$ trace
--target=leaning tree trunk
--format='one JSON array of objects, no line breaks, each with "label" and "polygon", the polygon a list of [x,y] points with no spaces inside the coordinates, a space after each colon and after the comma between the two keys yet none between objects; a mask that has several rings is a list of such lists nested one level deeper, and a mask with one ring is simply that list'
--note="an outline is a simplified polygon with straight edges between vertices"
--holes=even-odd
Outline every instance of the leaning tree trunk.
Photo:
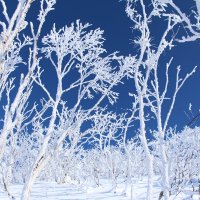
[{"label": "leaning tree trunk", "polygon": [[47,134],[45,137],[44,141],[40,150],[39,155],[38,155],[30,173],[29,177],[27,180],[25,185],[24,186],[22,195],[21,200],[29,200],[31,189],[36,179],[39,175],[42,170],[46,165],[51,158],[52,157],[51,155],[53,154],[45,155],[48,147],[48,143],[49,141],[54,128],[54,123],[56,119],[56,114],[58,103],[60,101],[57,101],[54,108],[52,115],[52,116]]},{"label": "leaning tree trunk", "polygon": [[43,159],[43,158],[37,162],[35,163],[34,167],[31,172],[24,186],[21,197],[21,200],[29,200],[30,198],[31,191],[34,183],[41,172],[52,157],[53,156],[49,155],[47,157]]}]

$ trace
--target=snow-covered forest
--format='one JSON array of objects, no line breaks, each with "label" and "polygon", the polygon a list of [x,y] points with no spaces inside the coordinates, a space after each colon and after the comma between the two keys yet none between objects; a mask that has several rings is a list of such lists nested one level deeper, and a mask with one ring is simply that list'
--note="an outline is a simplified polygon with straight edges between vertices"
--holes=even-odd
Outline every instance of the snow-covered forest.
[{"label": "snow-covered forest", "polygon": [[[48,14],[55,11],[56,0],[18,0],[14,10],[9,9],[9,3],[5,0],[0,0],[1,13],[0,18],[0,199],[19,199],[23,200],[44,199],[92,199],[141,200],[200,199],[200,128],[197,123],[199,115],[192,115],[188,123],[181,127],[171,126],[170,120],[176,105],[179,92],[183,90],[185,83],[192,81],[194,76],[199,76],[198,64],[190,66],[181,66],[174,63],[175,55],[171,56],[170,52],[179,45],[199,44],[200,35],[200,5],[199,0],[192,0],[192,6],[188,13],[177,0],[126,0],[119,2],[131,24],[130,31],[132,35],[131,44],[127,44],[127,48],[133,46],[136,50],[127,56],[122,52],[108,52],[105,46],[104,30],[89,23],[84,23],[79,19],[62,27],[57,26],[57,22],[48,30],[43,31],[44,27],[49,22]],[[127,84],[132,87],[127,93],[131,106],[119,112],[111,108],[123,98],[118,87]],[[26,17],[30,12],[34,12],[35,19],[30,20]],[[192,102],[185,111],[192,112]],[[54,83],[55,90],[49,86],[50,81]],[[70,4],[69,0],[64,4]]]}]

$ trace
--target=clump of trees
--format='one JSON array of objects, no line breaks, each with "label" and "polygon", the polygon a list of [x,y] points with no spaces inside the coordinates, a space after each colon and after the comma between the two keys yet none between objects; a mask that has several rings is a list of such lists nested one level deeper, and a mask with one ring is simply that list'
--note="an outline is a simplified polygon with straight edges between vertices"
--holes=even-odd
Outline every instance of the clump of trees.
[{"label": "clump of trees", "polygon": [[[168,200],[171,195],[177,195],[188,187],[192,187],[191,196],[199,190],[199,157],[199,128],[191,129],[187,127],[180,133],[176,133],[169,125],[169,120],[173,110],[178,93],[185,83],[196,71],[196,67],[180,78],[180,67],[177,67],[175,81],[170,78],[169,69],[173,62],[173,58],[169,58],[165,64],[160,65],[162,55],[180,43],[193,42],[200,38],[199,13],[199,5],[197,0],[192,13],[184,13],[181,8],[172,0],[161,1],[157,0],[146,1],[140,0],[135,1],[127,0],[125,10],[133,25],[135,37],[133,42],[138,48],[137,53],[127,56],[123,56],[116,52],[108,54],[103,46],[104,41],[102,29],[93,29],[89,23],[83,24],[78,20],[70,25],[59,29],[55,24],[46,35],[41,34],[47,16],[54,8],[57,0],[41,0],[37,18],[38,24],[27,21],[27,15],[35,1],[29,0],[19,0],[14,13],[8,13],[6,1],[0,0],[1,7],[3,11],[0,23],[0,94],[1,107],[0,146],[0,165],[1,181],[5,190],[9,196],[13,198],[9,188],[10,184],[19,183],[24,183],[21,200],[29,200],[33,183],[37,180],[55,181],[61,183],[73,180],[80,184],[85,183],[92,179],[98,187],[101,183],[101,179],[106,178],[112,180],[112,190],[115,191],[119,179],[123,179],[126,183],[123,193],[127,193],[128,186],[136,183],[141,177],[148,176],[148,185],[145,199],[151,200],[154,196],[153,185],[155,175],[160,177],[162,190],[158,198]],[[114,88],[119,84],[126,83],[125,78],[131,81],[135,92],[129,93],[133,106],[126,112],[121,114],[110,111],[103,101],[112,104],[117,102],[119,95]],[[57,80],[54,92],[49,88],[44,78],[48,75],[48,66],[54,69],[51,79]],[[154,38],[153,24],[158,22],[163,24],[163,30],[157,40],[157,47],[153,43],[152,38]],[[128,137],[128,131],[139,122],[137,136]],[[34,103],[30,103],[36,88],[42,92]],[[150,132],[147,121],[153,121],[155,129]],[[169,95],[169,88],[174,88],[174,93]],[[163,111],[167,100],[168,110]],[[153,136],[152,140],[147,139],[149,134]],[[17,70],[21,72],[20,77],[16,74]],[[164,86],[160,83],[164,76]],[[19,70],[25,67],[25,71]]]}]

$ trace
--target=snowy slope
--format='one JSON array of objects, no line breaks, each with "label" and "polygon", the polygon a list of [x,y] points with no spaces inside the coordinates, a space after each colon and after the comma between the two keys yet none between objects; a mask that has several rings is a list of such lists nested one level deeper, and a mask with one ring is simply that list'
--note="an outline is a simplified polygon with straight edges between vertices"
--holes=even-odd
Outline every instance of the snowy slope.
[{"label": "snowy slope", "polygon": [[[128,187],[127,193],[125,196],[124,192],[125,184],[119,182],[116,191],[112,191],[112,186],[110,182],[106,180],[101,180],[101,184],[99,187],[91,186],[86,188],[86,187],[73,184],[61,184],[59,185],[56,183],[39,182],[34,185],[31,197],[31,200],[145,200],[146,188],[146,178],[133,185]],[[9,188],[11,192],[16,198],[16,200],[19,200],[22,189],[22,185],[16,185]],[[192,198],[186,194],[181,194],[176,197],[171,197],[171,199],[183,200],[190,199],[199,200],[199,197],[197,195]],[[154,199],[158,199],[160,189],[159,184],[154,184],[154,193],[155,191]],[[5,193],[1,191],[0,194],[0,200],[9,200]]]}]

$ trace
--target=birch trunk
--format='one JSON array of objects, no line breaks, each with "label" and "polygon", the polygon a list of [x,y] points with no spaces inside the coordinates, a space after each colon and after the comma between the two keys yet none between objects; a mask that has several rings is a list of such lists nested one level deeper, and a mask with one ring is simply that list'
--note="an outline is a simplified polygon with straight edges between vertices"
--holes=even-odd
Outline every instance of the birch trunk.
[{"label": "birch trunk", "polygon": [[163,143],[163,139],[161,142],[163,144],[159,147],[161,148],[160,152],[161,151],[162,164],[163,170],[162,179],[163,177],[163,186],[164,198],[165,200],[169,200],[169,174],[168,169],[169,165],[168,167],[168,162],[167,160],[165,147]]},{"label": "birch trunk", "polygon": [[152,156],[148,147],[146,135],[145,119],[144,112],[144,105],[143,98],[142,94],[138,96],[139,100],[139,109],[140,127],[140,136],[142,144],[144,148],[145,154],[147,158],[146,159],[147,162],[148,178],[147,194],[146,199],[149,200],[153,200],[153,180],[154,176],[153,167],[153,156]]},{"label": "birch trunk", "polygon": [[159,135],[159,140],[160,150],[162,165],[162,178],[163,190],[164,198],[165,200],[169,200],[169,165],[167,160],[165,144],[165,128],[163,128],[162,115],[162,101],[160,100],[159,93],[159,87],[157,74],[155,75],[156,87],[156,92],[157,110],[156,116],[157,120],[157,127]]},{"label": "birch trunk", "polygon": [[52,156],[50,155],[45,158],[44,157],[39,161],[41,162],[36,162],[39,164],[35,166],[32,170],[25,185],[24,186],[22,193],[21,200],[29,200],[30,198],[31,191],[34,183],[42,170],[46,165],[48,163]]},{"label": "birch trunk", "polygon": [[[5,120],[3,129],[1,133],[0,148],[0,160],[2,160],[2,156],[3,157],[6,145],[6,141],[9,134],[13,129],[14,127],[14,122],[17,117],[16,111],[20,103],[21,98],[24,94],[24,91],[29,83],[30,83],[31,77],[31,72],[29,72],[26,76],[23,82],[20,86],[18,90],[14,100],[12,104],[10,110],[7,111],[7,113],[5,113],[4,122]],[[35,68],[35,65],[34,66]]]},{"label": "birch trunk", "polygon": [[[158,118],[158,124],[159,138],[160,148],[162,163],[162,176],[163,188],[164,198],[165,200],[169,200],[169,173],[168,169],[169,169],[168,163],[166,155],[166,150],[164,142],[164,133],[162,129],[161,115],[160,114],[157,118]],[[158,105],[158,112],[161,114],[161,111]]]},{"label": "birch trunk", "polygon": [[28,179],[26,182],[26,183],[23,188],[22,197],[21,195],[21,200],[29,200],[32,187],[36,179],[39,175],[42,170],[46,165],[50,159],[51,157],[51,155],[45,155],[47,150],[49,141],[51,137],[53,130],[54,132],[54,127],[57,116],[57,110],[62,94],[62,79],[60,78],[58,79],[58,83],[57,90],[56,99],[54,103],[52,114],[47,133],[45,137],[39,153],[34,163]]}]

